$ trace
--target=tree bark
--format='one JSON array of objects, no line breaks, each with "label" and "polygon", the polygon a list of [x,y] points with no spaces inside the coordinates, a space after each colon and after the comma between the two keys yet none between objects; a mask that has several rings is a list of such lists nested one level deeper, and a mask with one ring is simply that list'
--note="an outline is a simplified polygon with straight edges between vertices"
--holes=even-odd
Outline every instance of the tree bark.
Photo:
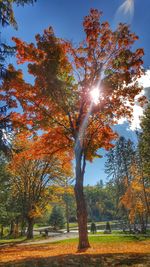
[{"label": "tree bark", "polygon": [[14,220],[11,220],[10,229],[10,233],[9,234],[10,236],[14,236],[15,224]]},{"label": "tree bark", "polygon": [[140,216],[141,228],[141,233],[144,234],[146,233],[146,223],[144,219],[144,216],[142,215]]},{"label": "tree bark", "polygon": [[0,233],[1,239],[3,238],[4,230],[3,224],[1,224],[1,235]]},{"label": "tree bark", "polygon": [[28,218],[27,220],[28,222],[27,235],[27,239],[33,239],[33,230],[34,220],[32,218]]},{"label": "tree bark", "polygon": [[15,237],[18,237],[19,235],[19,218],[16,218],[15,231],[14,229],[15,235]]},{"label": "tree bark", "polygon": [[21,236],[24,236],[25,234],[25,230],[26,224],[24,219],[22,219],[21,224]]},{"label": "tree bark", "polygon": [[69,223],[69,213],[68,200],[66,202],[66,216],[67,230],[68,234],[70,232]]},{"label": "tree bark", "polygon": [[79,238],[78,250],[89,248],[90,246],[88,239],[87,222],[87,213],[86,204],[84,196],[83,187],[83,182],[85,165],[85,161],[83,162],[83,166],[82,168],[83,153],[79,140],[75,148],[76,169],[76,179],[75,188],[74,188],[76,200],[77,208],[77,218],[78,222]]}]

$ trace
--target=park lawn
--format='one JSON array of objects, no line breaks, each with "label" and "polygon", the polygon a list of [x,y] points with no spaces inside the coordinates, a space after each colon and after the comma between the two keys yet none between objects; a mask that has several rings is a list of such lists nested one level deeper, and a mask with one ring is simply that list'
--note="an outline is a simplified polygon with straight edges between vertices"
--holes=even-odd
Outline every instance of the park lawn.
[{"label": "park lawn", "polygon": [[46,238],[45,237],[40,235],[36,235],[35,237],[34,235],[34,238],[30,240],[28,240],[25,236],[16,238],[8,238],[0,239],[0,245],[6,244],[10,245],[11,244],[26,243],[26,242],[28,243],[34,241],[42,240]]},{"label": "park lawn", "polygon": [[[141,241],[149,241],[150,244],[150,239],[149,235],[148,237],[141,235],[137,235],[131,236],[127,235],[122,236],[116,235],[117,236],[105,235],[105,234],[100,236],[90,235],[89,238],[90,242],[95,243],[114,243],[131,242],[137,242],[137,243]],[[61,241],[61,244],[66,243],[75,243],[77,242],[77,238],[73,238],[71,239],[67,239],[60,241],[54,242],[57,244],[59,244]]]},{"label": "park lawn", "polygon": [[[104,231],[104,230],[100,231],[96,231],[96,233],[94,233],[94,235],[109,235],[109,236],[113,235],[117,235],[121,236],[119,235],[126,236],[133,236],[131,235],[136,236],[134,235],[139,236],[144,236],[144,234],[138,233],[140,234],[132,234],[128,231],[125,233],[121,230],[122,231],[118,230],[113,230],[112,229],[111,234],[105,234]],[[150,232],[148,229],[146,233],[145,235],[146,235],[150,237]],[[89,233],[89,235],[93,235],[93,234],[93,232],[92,234],[90,230]]]},{"label": "park lawn", "polygon": [[135,266],[146,267],[150,266],[150,239],[142,237],[144,238],[142,240],[138,240],[134,237],[106,237],[90,236],[91,248],[85,251],[77,251],[77,239],[71,239],[48,244],[28,245],[17,245],[2,247],[0,249],[0,266],[7,267],[31,267],[35,267],[72,266],[84,266],[82,267],[103,266],[119,266],[117,267],[126,266]]}]

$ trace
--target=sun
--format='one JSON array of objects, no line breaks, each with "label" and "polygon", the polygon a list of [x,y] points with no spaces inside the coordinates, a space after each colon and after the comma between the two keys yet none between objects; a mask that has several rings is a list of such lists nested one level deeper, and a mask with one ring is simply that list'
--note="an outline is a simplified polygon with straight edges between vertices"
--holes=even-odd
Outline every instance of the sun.
[{"label": "sun", "polygon": [[99,98],[100,94],[99,89],[100,88],[96,87],[92,89],[90,93],[92,100],[95,104],[98,104],[99,102]]}]

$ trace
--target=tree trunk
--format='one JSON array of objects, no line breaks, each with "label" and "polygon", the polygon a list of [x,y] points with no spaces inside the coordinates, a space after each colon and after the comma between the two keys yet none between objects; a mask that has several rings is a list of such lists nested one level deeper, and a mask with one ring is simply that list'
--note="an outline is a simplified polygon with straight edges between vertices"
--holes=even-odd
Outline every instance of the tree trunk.
[{"label": "tree trunk", "polygon": [[10,231],[9,235],[12,236],[14,236],[15,224],[14,220],[12,220],[10,226]]},{"label": "tree trunk", "polygon": [[1,239],[3,238],[4,230],[3,224],[1,224],[1,235],[0,233]]},{"label": "tree trunk", "polygon": [[69,223],[69,213],[68,200],[66,202],[66,216],[67,230],[68,234],[70,232]]},{"label": "tree trunk", "polygon": [[144,234],[146,233],[146,224],[144,218],[144,216],[142,215],[140,216],[141,226],[141,233]]},{"label": "tree trunk", "polygon": [[74,191],[75,189],[75,193],[77,208],[77,216],[78,224],[79,236],[79,240],[78,249],[85,249],[90,247],[89,241],[88,240],[87,221],[87,213],[86,204],[83,191],[83,182],[85,166],[85,158],[83,159],[83,152],[79,141],[78,141],[75,148],[76,169],[76,181]]},{"label": "tree trunk", "polygon": [[22,219],[21,224],[21,236],[24,236],[25,234],[25,232],[26,224],[24,219]]},{"label": "tree trunk", "polygon": [[27,235],[27,239],[33,239],[33,230],[34,220],[32,218],[28,218],[27,220],[28,222]]},{"label": "tree trunk", "polygon": [[86,205],[83,192],[83,186],[81,184],[77,183],[76,182],[75,189],[75,194],[77,206],[77,218],[78,222],[79,236],[79,240],[78,249],[80,249],[89,248],[90,246],[88,239],[87,222],[87,214]]},{"label": "tree trunk", "polygon": [[15,238],[19,236],[19,218],[16,218],[15,231],[14,229],[15,234]]}]

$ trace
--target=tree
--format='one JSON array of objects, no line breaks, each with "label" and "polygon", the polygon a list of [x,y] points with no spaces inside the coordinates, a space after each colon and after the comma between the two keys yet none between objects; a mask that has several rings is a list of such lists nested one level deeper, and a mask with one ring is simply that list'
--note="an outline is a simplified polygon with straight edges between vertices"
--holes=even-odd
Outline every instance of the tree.
[{"label": "tree", "polygon": [[11,25],[17,29],[17,23],[14,16],[13,8],[13,4],[16,4],[18,6],[22,5],[23,6],[26,4],[32,4],[37,1],[35,0],[2,0],[0,3],[0,21],[2,25],[3,26],[7,25]]},{"label": "tree", "polygon": [[70,232],[69,224],[70,220],[71,214],[74,214],[75,205],[75,201],[73,187],[72,183],[74,182],[74,179],[73,179],[69,177],[70,178],[63,179],[63,182],[61,179],[59,183],[63,190],[62,195],[61,194],[62,201],[65,207],[65,214],[66,220],[67,232]]},{"label": "tree", "polygon": [[76,217],[75,212],[75,199],[73,187],[74,178],[73,180],[73,175],[72,173],[72,177],[67,177],[64,179],[60,179],[54,183],[56,184],[56,185],[59,189],[57,193],[57,196],[59,200],[59,204],[60,202],[63,207],[64,205],[65,210],[66,224],[67,228],[67,232],[69,232],[70,231],[69,226],[70,219],[73,214],[74,219]]},{"label": "tree", "polygon": [[26,220],[28,224],[27,237],[29,239],[33,238],[33,227],[35,218],[40,217],[44,212],[50,200],[52,202],[53,190],[49,186],[51,182],[55,179],[62,179],[68,175],[70,175],[70,171],[71,165],[69,167],[68,163],[65,163],[65,155],[58,156],[58,154],[46,156],[42,154],[38,155],[38,142],[41,142],[40,138],[35,141],[26,139],[21,135],[17,145],[20,152],[14,155],[9,165],[9,170],[12,176],[11,181],[12,190],[13,198],[19,200],[22,217]]},{"label": "tree", "polygon": [[7,214],[7,203],[9,195],[9,188],[10,186],[9,181],[9,177],[5,167],[6,165],[6,160],[4,156],[1,152],[0,157],[0,219],[1,231],[0,236],[2,239],[3,235],[3,227],[8,219]]},{"label": "tree", "polygon": [[149,119],[150,111],[150,105],[148,104],[143,116],[141,124],[142,130],[140,133],[137,133],[138,139],[138,143],[134,160],[131,165],[130,172],[132,176],[132,180],[125,194],[122,198],[123,205],[124,204],[129,210],[130,219],[131,221],[135,221],[135,220],[138,215],[141,226],[141,231],[145,233],[147,225],[148,219],[150,215],[150,176],[149,178],[150,172],[150,162],[149,157],[150,151],[149,147],[150,143],[149,141],[149,137],[150,129],[149,131],[150,121],[150,117]]},{"label": "tree", "polygon": [[3,235],[3,230],[4,226],[10,226],[10,235],[15,237],[14,232],[14,225],[17,220],[18,216],[19,215],[20,215],[18,208],[19,208],[19,204],[16,200],[12,198],[11,185],[11,176],[7,168],[8,163],[8,159],[6,158],[5,154],[1,152],[0,157],[0,214],[1,234],[1,238]]},{"label": "tree", "polygon": [[149,138],[150,132],[150,104],[148,104],[146,109],[142,118],[141,125],[142,131],[139,137],[139,151],[142,158],[143,168],[144,173],[147,177],[149,181],[150,177],[150,157],[149,159],[150,151],[150,142]]},{"label": "tree", "polygon": [[96,233],[96,225],[93,221],[91,224],[91,233],[94,234]]},{"label": "tree", "polygon": [[[144,233],[146,232],[146,229],[148,221],[148,213],[147,204],[150,200],[149,195],[149,189],[145,187],[144,183],[143,182],[143,178],[139,164],[138,160],[132,163],[130,172],[131,170],[132,179],[129,185],[127,186],[126,191],[122,197],[121,197],[120,201],[128,211],[129,217],[130,222],[135,224],[136,220],[138,220],[140,225],[141,225],[141,232]],[[146,197],[145,199],[145,195],[146,193]]]},{"label": "tree", "polygon": [[55,231],[64,227],[65,226],[65,222],[63,210],[60,206],[56,205],[58,206],[55,205],[52,210],[49,221],[49,223],[53,228]]},{"label": "tree", "polygon": [[116,208],[116,212],[119,218],[120,217],[125,217],[127,219],[128,217],[126,213],[126,210],[120,205],[120,201],[121,197],[125,194],[126,191],[128,186],[129,186],[132,179],[131,169],[131,165],[135,157],[135,149],[133,144],[130,139],[126,140],[125,138],[121,136],[117,141],[114,148],[111,149],[107,154],[107,160],[105,166],[105,170],[110,180],[108,185],[112,184],[112,190],[114,190],[114,201]]},{"label": "tree", "polygon": [[[106,170],[107,173],[111,179],[108,184],[111,185],[111,190],[114,190],[114,197],[116,204],[116,208],[119,218],[123,219],[123,218],[129,221],[129,227],[131,231],[131,225],[137,221],[141,224],[141,229],[145,229],[147,224],[148,206],[149,201],[148,198],[148,188],[146,185],[143,170],[142,158],[140,153],[139,144],[136,149],[130,140],[125,140],[125,137],[120,137],[116,143],[115,147],[109,151],[107,155]],[[144,230],[141,231],[144,232]]]},{"label": "tree", "polygon": [[107,222],[106,225],[105,229],[105,233],[111,233],[111,227],[109,222]]},{"label": "tree", "polygon": [[[12,102],[8,102],[7,105],[2,105],[0,108],[0,150],[4,152],[7,156],[10,156],[11,149],[9,139],[12,128],[11,121],[9,117],[9,114],[7,114],[8,110],[12,108]],[[37,1],[35,0],[4,0],[0,1],[0,23],[2,27],[10,25],[16,28],[17,30],[17,23],[14,16],[13,8],[13,4],[16,4],[17,6],[21,5],[23,6],[26,4],[32,4]],[[4,77],[7,78],[10,74],[7,69],[5,65],[5,61],[8,56],[13,56],[15,53],[15,47],[12,47],[4,43],[0,39],[0,80],[4,78]]]},{"label": "tree", "polygon": [[109,220],[107,219],[112,220],[115,210],[115,209],[114,205],[113,205],[111,197],[107,187],[107,185],[102,187],[98,184],[94,186],[88,186],[84,187],[85,199],[86,199],[88,216],[89,221],[98,221]]},{"label": "tree", "polygon": [[[54,129],[59,142],[64,141],[60,145],[61,149],[65,149],[74,152],[75,160],[75,193],[77,205],[77,216],[79,228],[79,249],[88,248],[89,244],[87,230],[87,213],[83,190],[83,183],[86,164],[87,160],[92,161],[94,157],[99,157],[98,150],[100,148],[110,149],[112,147],[111,142],[116,136],[111,127],[122,116],[131,117],[132,111],[132,106],[135,97],[141,90],[136,81],[142,72],[141,67],[142,63],[143,49],[138,49],[132,52],[131,47],[138,38],[125,24],[119,24],[117,30],[113,31],[110,28],[108,22],[99,23],[102,13],[95,9],[91,9],[90,14],[84,18],[83,25],[86,39],[75,48],[70,42],[55,37],[52,28],[45,30],[42,36],[36,35],[36,46],[33,44],[28,44],[16,38],[14,40],[16,44],[18,63],[31,62],[28,65],[28,71],[35,77],[34,84],[29,84],[24,81],[22,71],[20,70],[15,70],[13,66],[9,66],[9,71],[15,72],[15,78],[4,79],[2,90],[7,95],[9,99],[17,99],[16,104],[19,102],[23,109],[23,114],[13,114],[12,119],[16,125],[25,125],[31,128],[35,131],[38,129],[49,132],[50,127]],[[91,91],[94,92],[96,87],[96,92],[101,92],[95,104],[91,95]],[[145,100],[140,97],[139,102]]]}]

